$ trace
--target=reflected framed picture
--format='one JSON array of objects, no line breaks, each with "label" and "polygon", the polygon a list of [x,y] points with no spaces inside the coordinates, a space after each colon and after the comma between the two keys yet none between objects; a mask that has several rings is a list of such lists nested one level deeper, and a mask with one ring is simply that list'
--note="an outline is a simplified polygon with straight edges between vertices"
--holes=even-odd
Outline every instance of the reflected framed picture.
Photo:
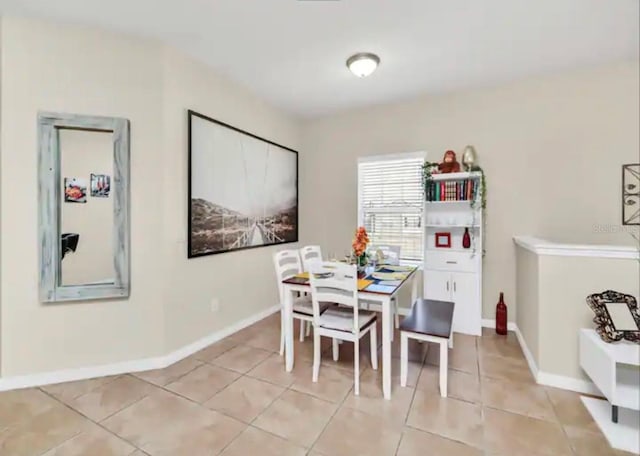
[{"label": "reflected framed picture", "polygon": [[91,197],[108,198],[110,193],[111,187],[111,180],[109,175],[103,174],[94,174],[92,173],[90,177],[90,185]]},{"label": "reflected framed picture", "polygon": [[87,187],[86,180],[81,178],[72,178],[64,177],[64,201],[67,203],[87,203]]},{"label": "reflected framed picture", "polygon": [[188,202],[188,253],[189,258],[298,241],[298,153],[294,150],[193,111],[188,111],[188,153],[189,157]]},{"label": "reflected framed picture", "polygon": [[451,248],[451,233],[447,232],[438,232],[440,233],[435,233],[435,247],[440,248]]}]

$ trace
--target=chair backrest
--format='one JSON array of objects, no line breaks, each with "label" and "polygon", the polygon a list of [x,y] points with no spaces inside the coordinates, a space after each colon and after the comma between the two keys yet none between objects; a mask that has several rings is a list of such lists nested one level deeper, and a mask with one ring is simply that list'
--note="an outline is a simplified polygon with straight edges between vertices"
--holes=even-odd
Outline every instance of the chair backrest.
[{"label": "chair backrest", "polygon": [[310,246],[305,246],[300,249],[300,254],[302,261],[302,266],[304,271],[309,271],[310,266],[312,262],[318,261],[322,261],[322,255],[320,246],[316,245],[308,245]]},{"label": "chair backrest", "polygon": [[282,281],[303,271],[298,250],[290,250],[284,250],[276,252],[273,257],[275,268],[280,301],[282,304],[284,301],[284,294]]},{"label": "chair backrest", "polygon": [[315,323],[319,325],[320,313],[320,302],[325,302],[339,304],[353,309],[354,315],[354,332],[357,332],[358,308],[358,276],[356,266],[335,262],[313,262],[311,265],[310,276],[310,282],[314,319]]},{"label": "chair backrest", "polygon": [[377,245],[370,247],[370,251],[375,254],[379,251],[382,252],[383,257],[386,264],[395,265],[399,265],[401,248],[399,245]]}]

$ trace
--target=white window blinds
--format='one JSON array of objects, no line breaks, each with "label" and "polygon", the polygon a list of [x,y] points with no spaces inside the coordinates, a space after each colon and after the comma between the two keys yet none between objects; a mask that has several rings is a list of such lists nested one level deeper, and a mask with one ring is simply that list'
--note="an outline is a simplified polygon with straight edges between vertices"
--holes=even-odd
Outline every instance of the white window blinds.
[{"label": "white window blinds", "polygon": [[358,165],[359,217],[360,224],[366,227],[372,245],[396,245],[401,247],[400,258],[405,261],[422,261],[423,256],[422,239],[422,212],[423,206],[422,167],[425,155],[417,156],[413,153],[411,157],[371,159],[362,160]]}]

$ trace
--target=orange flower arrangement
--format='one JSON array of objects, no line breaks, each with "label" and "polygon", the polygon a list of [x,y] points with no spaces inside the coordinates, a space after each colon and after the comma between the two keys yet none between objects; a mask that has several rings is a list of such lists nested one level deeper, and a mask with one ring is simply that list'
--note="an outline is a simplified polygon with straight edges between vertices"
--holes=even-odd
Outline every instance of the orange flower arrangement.
[{"label": "orange flower arrangement", "polygon": [[366,249],[369,242],[369,238],[367,233],[365,227],[362,226],[357,228],[352,244],[353,251],[358,258],[365,254]]}]

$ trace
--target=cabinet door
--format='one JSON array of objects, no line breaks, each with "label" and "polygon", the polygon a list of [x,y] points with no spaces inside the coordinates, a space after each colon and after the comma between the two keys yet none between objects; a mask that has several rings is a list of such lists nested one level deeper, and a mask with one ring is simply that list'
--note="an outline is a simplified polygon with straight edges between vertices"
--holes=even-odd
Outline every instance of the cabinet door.
[{"label": "cabinet door", "polygon": [[462,333],[481,336],[481,316],[482,314],[478,275],[473,273],[452,273],[451,282],[452,294],[455,305],[453,327],[454,332]]},{"label": "cabinet door", "polygon": [[432,270],[424,270],[424,297],[428,299],[448,301],[452,301],[452,294],[451,273],[447,272]]}]

